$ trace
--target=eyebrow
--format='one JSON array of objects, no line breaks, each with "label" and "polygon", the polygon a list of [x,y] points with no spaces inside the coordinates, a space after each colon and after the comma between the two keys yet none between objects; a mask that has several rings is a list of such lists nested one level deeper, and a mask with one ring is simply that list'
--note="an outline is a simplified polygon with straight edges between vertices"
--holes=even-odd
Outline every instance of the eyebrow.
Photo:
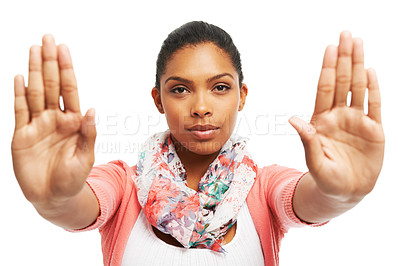
[{"label": "eyebrow", "polygon": [[[171,80],[174,80],[190,84],[194,84],[193,83],[192,81],[181,77],[176,76],[172,76],[168,78],[167,78],[164,84]],[[225,76],[229,76],[233,79],[235,78],[229,73],[222,73],[217,75],[216,75],[207,79],[207,83],[208,83],[221,78]]]}]

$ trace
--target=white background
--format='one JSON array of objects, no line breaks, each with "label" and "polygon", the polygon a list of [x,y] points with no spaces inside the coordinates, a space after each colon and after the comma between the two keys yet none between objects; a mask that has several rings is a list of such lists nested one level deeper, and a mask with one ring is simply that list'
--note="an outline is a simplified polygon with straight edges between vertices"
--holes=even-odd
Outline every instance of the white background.
[{"label": "white background", "polygon": [[328,44],[337,44],[341,30],[349,30],[364,40],[367,67],[375,67],[380,82],[383,105],[383,121],[387,141],[384,165],[375,189],[355,208],[320,228],[291,229],[282,242],[280,255],[281,265],[400,265],[399,174],[396,170],[399,164],[400,133],[398,104],[399,92],[400,56],[399,9],[394,1],[205,1],[66,1],[14,1],[0,2],[0,71],[1,167],[3,171],[0,180],[0,265],[103,265],[98,231],[78,234],[68,233],[41,218],[21,192],[13,174],[10,147],[14,124],[13,107],[13,78],[16,73],[27,75],[28,51],[31,44],[40,44],[42,34],[52,33],[58,43],[65,43],[70,47],[78,81],[82,112],[93,106],[97,112],[98,139],[96,145],[96,164],[122,158],[131,165],[135,164],[138,145],[150,134],[166,129],[164,118],[158,114],[150,95],[155,76],[155,62],[162,42],[170,31],[189,21],[203,20],[221,27],[230,33],[242,55],[244,79],[249,88],[247,103],[237,123],[239,133],[250,137],[250,148],[259,167],[275,163],[307,171],[301,140],[286,120],[295,114],[307,119],[312,114],[318,77],[325,48]]}]

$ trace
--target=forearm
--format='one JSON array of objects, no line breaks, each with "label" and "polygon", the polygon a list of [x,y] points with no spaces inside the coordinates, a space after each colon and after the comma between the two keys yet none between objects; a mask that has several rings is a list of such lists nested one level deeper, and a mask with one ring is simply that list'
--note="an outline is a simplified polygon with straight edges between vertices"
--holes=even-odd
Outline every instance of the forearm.
[{"label": "forearm", "polygon": [[336,217],[349,210],[359,203],[364,198],[359,196],[352,198],[335,197],[333,196],[324,194],[318,187],[310,173],[308,173],[300,180],[296,188],[293,200],[293,207],[296,214],[303,221],[311,223],[319,223],[324,222]]},{"label": "forearm", "polygon": [[95,222],[99,214],[99,205],[96,196],[89,186],[85,183],[82,189],[78,194],[71,198],[64,200],[41,203],[32,203],[40,215],[47,220],[65,229],[81,229],[87,227]]}]

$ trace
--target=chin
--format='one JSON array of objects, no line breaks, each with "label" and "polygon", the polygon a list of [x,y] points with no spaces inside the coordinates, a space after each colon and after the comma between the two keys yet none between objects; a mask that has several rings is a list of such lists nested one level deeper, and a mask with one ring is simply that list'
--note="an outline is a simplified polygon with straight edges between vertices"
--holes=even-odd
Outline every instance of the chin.
[{"label": "chin", "polygon": [[201,155],[209,155],[217,153],[220,151],[224,143],[217,141],[208,141],[210,142],[194,143],[188,147],[186,147],[188,150],[194,153]]},{"label": "chin", "polygon": [[187,152],[188,151],[195,154],[202,155],[212,155],[219,152],[223,146],[229,138],[228,136],[226,140],[223,137],[221,141],[221,135],[220,137],[207,140],[198,140],[191,138],[193,137],[187,138],[188,137],[179,138],[182,136],[174,136],[174,134],[172,134],[173,138],[172,138],[175,145],[175,150],[176,148],[177,152],[181,149]]}]

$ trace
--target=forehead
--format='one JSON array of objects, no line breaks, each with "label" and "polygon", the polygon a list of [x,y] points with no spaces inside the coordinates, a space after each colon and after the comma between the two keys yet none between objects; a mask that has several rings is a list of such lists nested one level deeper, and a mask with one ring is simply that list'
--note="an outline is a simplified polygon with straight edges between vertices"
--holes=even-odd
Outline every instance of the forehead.
[{"label": "forehead", "polygon": [[195,76],[202,75],[213,75],[225,72],[230,73],[234,76],[238,75],[232,63],[230,56],[222,49],[212,43],[201,43],[199,44],[186,46],[176,51],[167,62],[165,71],[160,80],[165,80],[169,76],[178,74],[183,75]]}]

